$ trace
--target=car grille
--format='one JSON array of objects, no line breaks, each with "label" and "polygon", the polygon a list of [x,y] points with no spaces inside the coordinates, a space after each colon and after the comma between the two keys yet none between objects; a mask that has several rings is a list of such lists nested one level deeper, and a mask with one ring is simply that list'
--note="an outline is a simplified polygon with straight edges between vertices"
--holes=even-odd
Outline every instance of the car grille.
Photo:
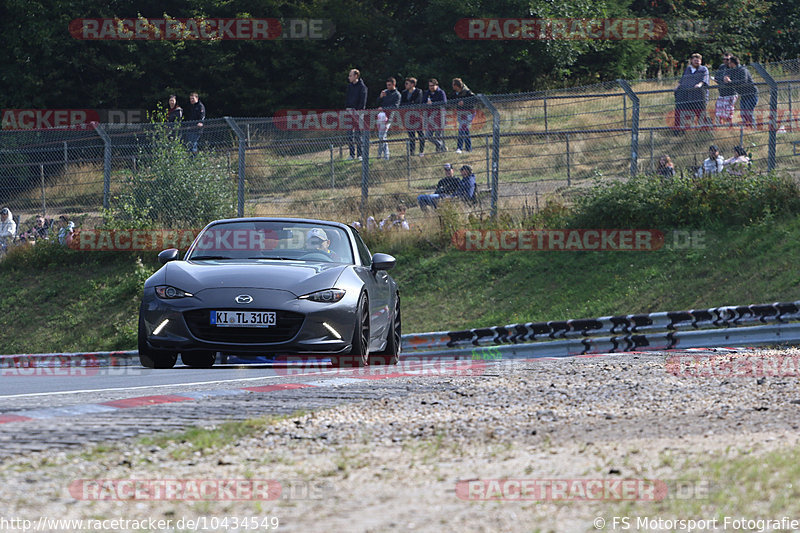
[{"label": "car grille", "polygon": [[[206,341],[232,343],[276,343],[288,341],[296,335],[305,319],[303,314],[286,311],[275,310],[277,326],[265,328],[243,327],[218,327],[210,324],[210,309],[206,310],[195,310],[184,312],[184,317],[191,332],[196,338]],[[256,311],[273,311],[268,309],[264,310],[260,309]],[[233,309],[230,311],[237,311],[241,309]]]}]

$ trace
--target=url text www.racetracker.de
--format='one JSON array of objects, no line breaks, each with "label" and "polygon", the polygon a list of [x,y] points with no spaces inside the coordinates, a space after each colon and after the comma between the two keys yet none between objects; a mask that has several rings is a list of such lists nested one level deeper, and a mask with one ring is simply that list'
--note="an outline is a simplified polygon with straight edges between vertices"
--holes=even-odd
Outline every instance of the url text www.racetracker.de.
[{"label": "url text www.racetracker.de", "polygon": [[607,518],[597,517],[593,522],[595,529],[609,531],[663,531],[686,532],[715,531],[739,531],[760,532],[782,530],[794,531],[800,529],[800,520],[785,516],[778,518],[752,518],[726,516],[721,518],[699,519],[686,519],[640,516],[615,516]]}]

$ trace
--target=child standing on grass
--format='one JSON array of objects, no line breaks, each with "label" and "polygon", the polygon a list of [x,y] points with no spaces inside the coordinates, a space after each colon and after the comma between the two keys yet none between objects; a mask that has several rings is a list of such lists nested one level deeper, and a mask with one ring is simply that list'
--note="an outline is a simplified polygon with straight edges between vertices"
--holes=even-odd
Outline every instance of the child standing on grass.
[{"label": "child standing on grass", "polygon": [[388,142],[386,142],[387,138],[388,130],[390,126],[389,120],[387,115],[383,108],[379,108],[379,112],[377,118],[378,136],[381,142],[379,144],[378,157],[387,160],[389,159],[389,149]]}]

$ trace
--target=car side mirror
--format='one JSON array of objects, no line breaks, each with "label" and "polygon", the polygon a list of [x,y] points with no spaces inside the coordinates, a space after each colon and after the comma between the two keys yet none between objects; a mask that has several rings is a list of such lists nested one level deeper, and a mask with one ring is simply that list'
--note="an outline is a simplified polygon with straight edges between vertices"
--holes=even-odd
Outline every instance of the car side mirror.
[{"label": "car side mirror", "polygon": [[163,265],[171,261],[178,260],[179,250],[175,248],[171,248],[162,251],[158,254],[158,258],[159,262]]},{"label": "car side mirror", "polygon": [[396,259],[392,256],[387,254],[381,253],[377,253],[372,256],[372,262],[371,269],[374,273],[380,270],[389,270],[393,268],[396,264]]}]

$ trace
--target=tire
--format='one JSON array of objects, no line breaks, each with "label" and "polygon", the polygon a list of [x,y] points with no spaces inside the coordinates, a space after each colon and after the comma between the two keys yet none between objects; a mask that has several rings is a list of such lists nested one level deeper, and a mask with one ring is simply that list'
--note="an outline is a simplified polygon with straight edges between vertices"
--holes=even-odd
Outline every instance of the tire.
[{"label": "tire", "polygon": [[362,293],[359,300],[353,334],[351,351],[346,355],[333,356],[331,360],[334,367],[343,368],[363,367],[368,365],[369,359],[370,321],[368,299],[366,293]]},{"label": "tire", "polygon": [[146,331],[142,313],[140,311],[138,330],[138,349],[140,362],[144,367],[149,368],[166,369],[173,368],[177,361],[177,352],[153,349],[148,346],[146,338]]},{"label": "tire", "polygon": [[194,352],[181,352],[181,360],[185,365],[196,368],[211,368],[216,360],[216,352],[210,351],[196,351]]},{"label": "tire", "polygon": [[401,348],[402,325],[401,320],[400,300],[399,293],[396,297],[395,307],[392,319],[392,324],[390,330],[387,335],[387,340],[384,350],[369,355],[369,365],[398,365]]}]

